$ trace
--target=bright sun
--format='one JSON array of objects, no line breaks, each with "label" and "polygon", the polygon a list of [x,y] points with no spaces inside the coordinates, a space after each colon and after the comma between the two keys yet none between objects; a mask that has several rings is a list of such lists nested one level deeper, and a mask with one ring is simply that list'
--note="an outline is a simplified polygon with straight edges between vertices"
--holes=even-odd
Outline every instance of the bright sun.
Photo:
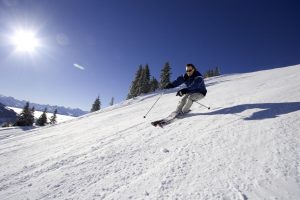
[{"label": "bright sun", "polygon": [[33,53],[36,49],[36,48],[40,46],[40,42],[38,38],[36,36],[35,32],[34,32],[30,30],[17,30],[11,38],[11,42],[16,46],[16,50],[20,52],[22,52]]}]

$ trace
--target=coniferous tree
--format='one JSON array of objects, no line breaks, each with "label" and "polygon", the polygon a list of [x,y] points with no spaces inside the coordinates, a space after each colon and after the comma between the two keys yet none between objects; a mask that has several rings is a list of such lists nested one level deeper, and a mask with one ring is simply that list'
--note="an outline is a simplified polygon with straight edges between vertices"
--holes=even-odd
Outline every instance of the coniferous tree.
[{"label": "coniferous tree", "polygon": [[137,76],[136,89],[135,97],[140,95],[140,94],[144,93],[145,87],[145,79],[146,75],[145,72],[145,68],[143,67],[142,66],[140,75],[138,78]]},{"label": "coniferous tree", "polygon": [[30,124],[34,124],[35,119],[34,115],[35,109],[34,105],[31,110],[30,123]]},{"label": "coniferous tree", "polygon": [[56,124],[57,122],[56,118],[57,120],[57,109],[55,109],[55,110],[52,117],[50,119],[50,124]]},{"label": "coniferous tree", "polygon": [[91,112],[93,112],[97,111],[101,109],[101,102],[99,96],[98,96],[94,102],[91,109]]},{"label": "coniferous tree", "polygon": [[38,119],[36,123],[36,125],[40,126],[44,126],[48,123],[47,114],[46,115],[47,111],[47,108],[45,108],[43,113],[42,114]]},{"label": "coniferous tree", "polygon": [[134,96],[138,96],[142,93],[143,93],[144,88],[145,90],[144,85],[145,74],[145,70],[142,66],[142,70],[140,75],[137,80],[136,86],[137,90],[136,91],[136,95]]},{"label": "coniferous tree", "polygon": [[155,77],[152,77],[150,84],[150,92],[154,92],[155,91],[159,88],[159,84]]},{"label": "coniferous tree", "polygon": [[212,69],[210,69],[209,72],[209,77],[213,77],[214,74],[212,73],[214,73]]},{"label": "coniferous tree", "polygon": [[160,82],[160,88],[162,89],[167,85],[170,83],[171,69],[169,62],[166,62],[162,70],[161,69]]},{"label": "coniferous tree", "polygon": [[208,78],[209,76],[209,71],[206,71],[204,75],[204,78]]},{"label": "coniferous tree", "polygon": [[113,96],[109,104],[110,106],[114,105],[114,98]]},{"label": "coniferous tree", "polygon": [[128,99],[138,96],[139,91],[141,91],[140,86],[140,81],[142,73],[143,70],[142,65],[140,65],[135,75],[135,79],[132,82],[129,93],[127,97],[127,99]]},{"label": "coniferous tree", "polygon": [[143,94],[145,94],[149,92],[150,90],[150,72],[148,64],[147,63],[143,69],[142,68],[142,73],[140,78],[139,81],[138,85],[140,85],[140,92],[139,90],[138,95]]},{"label": "coniferous tree", "polygon": [[33,115],[34,107],[31,111],[29,107],[29,102],[27,102],[22,111],[17,117],[17,119],[15,125],[18,126],[32,126],[34,121],[34,117]]},{"label": "coniferous tree", "polygon": [[214,68],[216,69],[210,69],[207,71],[206,72],[204,76],[206,78],[215,76],[219,76],[220,75],[220,71],[219,67]]},{"label": "coniferous tree", "polygon": [[210,68],[207,72],[206,70],[205,77],[206,78],[208,78],[212,76],[212,70]]},{"label": "coniferous tree", "polygon": [[220,70],[218,66],[217,66],[214,71],[214,76],[219,76],[220,74]]}]

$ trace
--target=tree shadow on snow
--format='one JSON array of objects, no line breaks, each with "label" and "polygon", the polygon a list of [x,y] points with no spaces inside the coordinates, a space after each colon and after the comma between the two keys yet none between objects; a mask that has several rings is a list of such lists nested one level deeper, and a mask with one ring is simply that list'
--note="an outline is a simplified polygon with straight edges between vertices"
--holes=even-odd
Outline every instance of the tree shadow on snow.
[{"label": "tree shadow on snow", "polygon": [[[194,113],[188,114],[189,117],[193,116],[202,115],[222,115],[231,114],[236,115],[241,117],[245,120],[258,120],[275,118],[280,116],[286,114],[298,111],[300,110],[300,102],[286,102],[282,103],[266,103],[248,104],[244,104],[230,107],[226,108],[222,108],[222,109],[207,113]],[[245,111],[251,109],[262,109],[260,110],[255,112],[250,116],[246,116],[239,114]]]}]

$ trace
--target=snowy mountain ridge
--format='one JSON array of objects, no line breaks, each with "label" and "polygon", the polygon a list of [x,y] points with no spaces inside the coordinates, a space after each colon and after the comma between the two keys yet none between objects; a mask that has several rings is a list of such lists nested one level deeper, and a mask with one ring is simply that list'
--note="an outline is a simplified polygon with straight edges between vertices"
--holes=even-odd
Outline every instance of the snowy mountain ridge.
[{"label": "snowy mountain ridge", "polygon": [[227,75],[206,80],[208,95],[200,102],[213,108],[209,110],[197,104],[192,105],[192,110],[184,119],[179,119],[162,129],[151,126],[150,122],[166,116],[175,109],[179,98],[175,96],[175,90],[169,90],[161,98],[145,120],[143,116],[161,94],[152,94],[125,101],[120,104],[64,122],[58,125],[34,130],[0,140],[0,199],[243,199],[300,199],[300,193],[300,86],[300,65],[288,67],[242,74]]},{"label": "snowy mountain ridge", "polygon": [[[41,104],[33,103],[30,102],[30,107],[34,106],[35,108],[35,110],[43,112],[46,107],[48,111],[49,112],[53,113],[56,108],[58,110],[58,114],[76,117],[86,114],[87,114],[87,112],[77,108],[76,109],[63,107],[64,106],[57,106]],[[12,97],[8,97],[0,94],[0,102],[5,105],[10,107],[21,108],[21,110],[25,106],[27,101],[22,100],[18,100]]]}]

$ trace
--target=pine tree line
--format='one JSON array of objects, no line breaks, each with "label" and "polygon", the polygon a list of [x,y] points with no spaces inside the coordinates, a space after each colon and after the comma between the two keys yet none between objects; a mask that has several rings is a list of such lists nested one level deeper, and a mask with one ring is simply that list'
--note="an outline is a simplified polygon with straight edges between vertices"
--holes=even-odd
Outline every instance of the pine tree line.
[{"label": "pine tree line", "polygon": [[[99,95],[94,102],[90,111],[91,112],[99,111],[101,108],[101,101]],[[114,105],[114,97],[112,97],[110,103],[109,104],[110,106]]]},{"label": "pine tree line", "polygon": [[141,64],[139,67],[135,75],[135,77],[133,81],[132,82],[129,93],[127,97],[127,99],[129,99],[137,96],[141,94],[144,94],[155,91],[158,87],[158,82],[155,77],[152,76],[151,80],[150,77],[151,77],[150,70],[148,64],[146,64],[144,68]]},{"label": "pine tree line", "polygon": [[217,76],[221,75],[219,67],[215,67],[214,69],[210,69],[207,71],[206,72],[204,75],[205,78]]},{"label": "pine tree line", "polygon": [[135,75],[135,77],[131,84],[129,93],[128,94],[127,99],[132,99],[130,98],[136,97],[142,94],[145,94],[156,91],[159,88],[164,88],[169,82],[170,84],[170,77],[171,73],[170,72],[171,68],[168,62],[167,62],[164,66],[161,72],[161,77],[160,75],[161,80],[159,83],[156,78],[153,75],[151,79],[150,69],[147,63],[144,68],[141,64],[139,67]]},{"label": "pine tree line", "polygon": [[[14,125],[15,126],[33,126],[34,124],[38,126],[44,126],[48,124],[47,111],[47,107],[41,115],[36,121],[34,115],[35,109],[33,106],[30,110],[29,102],[27,102],[22,111],[18,116],[17,114],[17,119]],[[57,109],[55,109],[55,110],[52,117],[50,119],[50,124],[55,124],[57,123],[56,118],[57,120]]]}]

